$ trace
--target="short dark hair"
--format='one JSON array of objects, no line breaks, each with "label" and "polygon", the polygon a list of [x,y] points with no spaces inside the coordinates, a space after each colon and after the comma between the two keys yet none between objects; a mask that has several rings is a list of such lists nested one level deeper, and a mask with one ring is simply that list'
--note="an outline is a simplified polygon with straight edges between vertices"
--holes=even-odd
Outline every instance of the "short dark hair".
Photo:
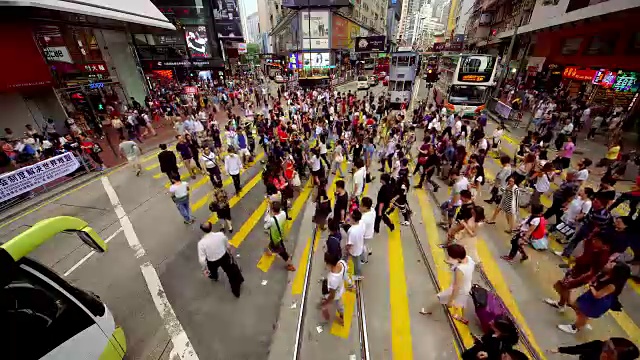
[{"label": "short dark hair", "polygon": [[336,188],[340,188],[343,189],[345,188],[345,184],[344,180],[340,180],[336,181]]},{"label": "short dark hair", "polygon": [[281,205],[279,201],[276,201],[271,204],[273,212],[277,213],[278,212],[281,210]]},{"label": "short dark hair", "polygon": [[159,147],[161,150],[165,150],[167,149],[167,145],[163,143],[159,145]]},{"label": "short dark hair", "polygon": [[461,198],[470,199],[473,197],[471,191],[467,189],[465,189],[460,191],[460,196]]},{"label": "short dark hair", "polygon": [[542,214],[544,211],[544,207],[542,204],[538,204],[536,203],[531,205],[531,214],[536,215]]},{"label": "short dark hair", "polygon": [[328,228],[330,232],[338,232],[340,228],[339,225],[340,225],[339,221],[336,220],[338,219],[331,219],[328,223]]},{"label": "short dark hair", "polygon": [[337,264],[339,261],[340,260],[338,256],[329,252],[325,252],[324,257],[324,259],[325,263],[333,266],[337,265]]},{"label": "short dark hair", "polygon": [[208,233],[210,233],[212,230],[212,226],[211,222],[208,221],[201,224],[200,223],[200,228],[203,232]]},{"label": "short dark hair", "polygon": [[357,209],[354,209],[352,213],[351,214],[351,218],[356,221],[360,221],[362,217],[362,213]]},{"label": "short dark hair", "polygon": [[452,245],[448,245],[446,249],[448,256],[454,259],[458,259],[460,260],[466,258],[467,254],[465,249],[462,245],[456,244],[450,244]]},{"label": "short dark hair", "polygon": [[372,199],[368,197],[363,197],[361,200],[361,205],[367,208],[371,208],[373,204]]},{"label": "short dark hair", "polygon": [[509,164],[511,161],[511,157],[507,155],[504,155],[500,157],[500,163],[503,165]]}]

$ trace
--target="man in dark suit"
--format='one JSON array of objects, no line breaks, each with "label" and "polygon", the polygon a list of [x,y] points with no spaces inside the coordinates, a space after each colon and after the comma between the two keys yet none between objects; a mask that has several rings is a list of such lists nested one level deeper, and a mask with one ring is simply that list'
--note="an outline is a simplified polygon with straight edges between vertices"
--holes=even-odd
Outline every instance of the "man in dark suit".
[{"label": "man in dark suit", "polygon": [[167,144],[159,144],[161,151],[158,155],[158,159],[160,166],[161,172],[166,174],[171,182],[176,176],[181,177],[178,170],[177,159],[175,155],[172,151],[167,150]]}]

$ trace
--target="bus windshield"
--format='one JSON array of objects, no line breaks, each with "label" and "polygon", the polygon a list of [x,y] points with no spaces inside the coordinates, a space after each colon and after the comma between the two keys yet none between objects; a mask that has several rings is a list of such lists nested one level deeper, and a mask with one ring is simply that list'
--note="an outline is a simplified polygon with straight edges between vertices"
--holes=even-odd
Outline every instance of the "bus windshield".
[{"label": "bus windshield", "polygon": [[455,85],[451,85],[449,92],[449,97],[448,102],[454,105],[482,105],[485,101],[485,95],[488,87],[477,86]]}]

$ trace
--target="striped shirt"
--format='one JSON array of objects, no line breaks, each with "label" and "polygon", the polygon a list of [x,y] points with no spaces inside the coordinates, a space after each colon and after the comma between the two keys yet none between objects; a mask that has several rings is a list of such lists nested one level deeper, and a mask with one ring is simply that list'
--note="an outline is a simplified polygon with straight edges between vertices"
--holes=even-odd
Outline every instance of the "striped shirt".
[{"label": "striped shirt", "polygon": [[612,229],[613,225],[613,218],[610,212],[605,208],[598,210],[592,208],[587,215],[585,219],[585,225],[592,229],[607,230]]}]

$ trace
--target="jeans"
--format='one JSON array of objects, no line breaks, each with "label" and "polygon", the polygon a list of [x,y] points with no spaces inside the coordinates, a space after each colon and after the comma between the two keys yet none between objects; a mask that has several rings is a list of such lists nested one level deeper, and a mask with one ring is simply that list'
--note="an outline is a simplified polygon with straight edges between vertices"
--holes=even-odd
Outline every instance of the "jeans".
[{"label": "jeans", "polygon": [[230,175],[232,178],[236,194],[239,194],[241,190],[240,175],[241,174],[237,174],[233,175]]},{"label": "jeans", "polygon": [[333,164],[332,168],[332,172],[339,172],[340,176],[343,177],[344,177],[343,171],[342,170],[341,163],[334,161]]},{"label": "jeans", "polygon": [[351,255],[349,255],[352,259],[353,264],[354,268],[354,275],[357,276],[361,276],[362,274],[362,268],[361,270],[362,264],[361,262],[362,254],[357,256]]},{"label": "jeans", "polygon": [[189,221],[192,219],[191,214],[191,212],[189,202],[189,197],[187,197],[179,200],[175,200],[176,207],[177,207],[180,213],[183,217],[185,221]]}]

